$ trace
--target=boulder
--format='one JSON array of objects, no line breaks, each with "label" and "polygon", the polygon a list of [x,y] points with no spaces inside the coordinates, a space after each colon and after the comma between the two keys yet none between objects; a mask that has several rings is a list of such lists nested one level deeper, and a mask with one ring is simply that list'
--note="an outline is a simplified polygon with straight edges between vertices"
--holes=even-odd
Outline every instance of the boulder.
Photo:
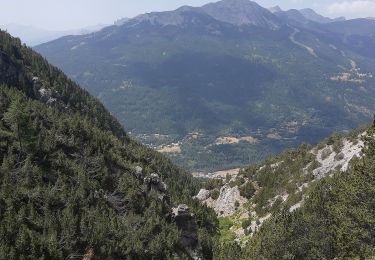
[{"label": "boulder", "polygon": [[136,166],[134,169],[134,173],[137,178],[141,179],[143,176],[143,168],[139,166]]},{"label": "boulder", "polygon": [[210,198],[210,194],[211,195],[209,190],[203,189],[202,188],[199,192],[194,198],[202,202],[203,201],[208,200],[206,199]]}]

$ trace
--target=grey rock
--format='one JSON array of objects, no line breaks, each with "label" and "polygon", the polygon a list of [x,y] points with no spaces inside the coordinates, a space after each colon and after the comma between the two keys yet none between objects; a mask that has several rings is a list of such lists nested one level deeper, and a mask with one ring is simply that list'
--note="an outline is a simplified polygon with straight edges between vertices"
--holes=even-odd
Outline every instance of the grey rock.
[{"label": "grey rock", "polygon": [[[53,93],[51,89],[50,89],[43,88],[43,87],[38,90],[40,97],[40,99],[41,101],[46,103],[46,104],[51,106],[57,103],[57,99],[53,97]],[[35,76],[33,79],[36,78]],[[38,81],[33,81],[36,82]]]},{"label": "grey rock", "polygon": [[135,174],[136,177],[140,179],[141,178],[143,177],[143,168],[139,166],[136,166],[134,170]]},{"label": "grey rock", "polygon": [[194,198],[200,201],[204,201],[208,199],[209,197],[210,199],[210,191],[205,189],[201,189],[199,192]]},{"label": "grey rock", "polygon": [[224,217],[231,216],[235,214],[237,210],[236,204],[236,200],[242,207],[243,204],[247,202],[247,200],[240,195],[240,192],[238,186],[230,187],[230,185],[229,184],[225,184],[220,190],[220,194],[218,199],[214,202],[213,207],[216,213],[220,216]]}]

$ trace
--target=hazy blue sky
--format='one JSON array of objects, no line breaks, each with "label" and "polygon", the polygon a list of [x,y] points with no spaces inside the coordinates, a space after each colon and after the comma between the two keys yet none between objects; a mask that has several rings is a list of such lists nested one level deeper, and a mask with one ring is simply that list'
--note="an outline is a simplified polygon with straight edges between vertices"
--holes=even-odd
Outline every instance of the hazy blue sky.
[{"label": "hazy blue sky", "polygon": [[[171,10],[183,5],[199,6],[212,1],[208,0],[0,0],[1,11],[0,24],[16,23],[38,27],[53,30],[60,30],[77,28],[104,23],[111,24],[115,20],[124,17],[132,17],[141,13],[153,11]],[[268,7],[278,5],[285,9],[310,7],[323,14],[331,17],[342,16],[350,17],[348,18],[375,16],[375,0],[285,0],[281,1],[269,0],[259,0],[258,3],[264,7]]]}]

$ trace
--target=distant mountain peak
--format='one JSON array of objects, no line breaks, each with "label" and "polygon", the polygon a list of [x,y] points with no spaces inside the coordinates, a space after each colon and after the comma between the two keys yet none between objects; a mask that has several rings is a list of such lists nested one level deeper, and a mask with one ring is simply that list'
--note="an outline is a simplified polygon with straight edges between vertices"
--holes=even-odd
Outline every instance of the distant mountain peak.
[{"label": "distant mountain peak", "polygon": [[323,16],[319,14],[314,10],[310,8],[305,8],[298,11],[307,19],[314,22],[321,23],[329,23],[335,21],[341,21],[346,19],[343,17],[333,19]]},{"label": "distant mountain peak", "polygon": [[157,12],[153,12],[140,15],[130,20],[125,23],[127,25],[134,26],[141,23],[149,23],[149,24],[163,27],[166,26],[176,26],[181,27],[192,26],[190,25],[196,26],[207,25],[218,21],[206,13],[198,7],[183,6],[173,11]]},{"label": "distant mountain peak", "polygon": [[319,14],[314,10],[310,8],[306,8],[299,10],[295,9],[291,9],[286,11],[277,11],[276,7],[268,9],[271,11],[271,12],[284,21],[301,23],[299,24],[304,25],[311,23],[311,22],[323,24],[326,24],[339,21],[344,21],[347,19],[344,17],[340,17],[333,19],[324,16]]},{"label": "distant mountain peak", "polygon": [[268,8],[269,11],[273,13],[282,12],[283,11],[280,6],[277,5],[277,6],[272,7]]},{"label": "distant mountain peak", "polygon": [[294,9],[290,9],[290,10],[279,12],[277,12],[274,14],[281,18],[288,20],[290,22],[296,22],[299,24],[307,24],[311,21],[305,17],[299,10]]},{"label": "distant mountain peak", "polygon": [[208,4],[200,8],[202,10],[217,20],[236,25],[252,25],[270,28],[271,29],[275,29],[279,28],[281,24],[278,18],[269,11],[256,3],[248,0],[224,0],[217,2]]}]

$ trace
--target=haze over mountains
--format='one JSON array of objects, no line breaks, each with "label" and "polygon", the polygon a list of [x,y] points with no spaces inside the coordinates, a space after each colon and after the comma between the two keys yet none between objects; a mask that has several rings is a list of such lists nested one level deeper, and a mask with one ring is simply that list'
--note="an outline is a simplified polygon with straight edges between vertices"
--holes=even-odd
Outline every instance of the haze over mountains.
[{"label": "haze over mountains", "polygon": [[217,169],[239,166],[261,159],[270,154],[305,142],[314,143],[335,131],[345,131],[368,121],[375,111],[375,52],[375,21],[368,19],[346,20],[325,18],[310,10],[295,10],[271,12],[255,3],[245,0],[225,0],[200,7],[182,7],[174,11],[145,14],[88,35],[65,37],[36,47],[37,50],[102,101],[133,136],[163,152],[169,153],[174,161],[192,170]]},{"label": "haze over mountains", "polygon": [[81,35],[88,34],[97,31],[109,25],[100,24],[79,29],[73,30],[60,31],[56,31],[46,30],[30,26],[27,26],[13,23],[2,26],[1,25],[2,29],[5,29],[14,36],[20,38],[23,42],[29,46],[33,46],[48,42],[59,38],[63,36],[72,35]]}]

